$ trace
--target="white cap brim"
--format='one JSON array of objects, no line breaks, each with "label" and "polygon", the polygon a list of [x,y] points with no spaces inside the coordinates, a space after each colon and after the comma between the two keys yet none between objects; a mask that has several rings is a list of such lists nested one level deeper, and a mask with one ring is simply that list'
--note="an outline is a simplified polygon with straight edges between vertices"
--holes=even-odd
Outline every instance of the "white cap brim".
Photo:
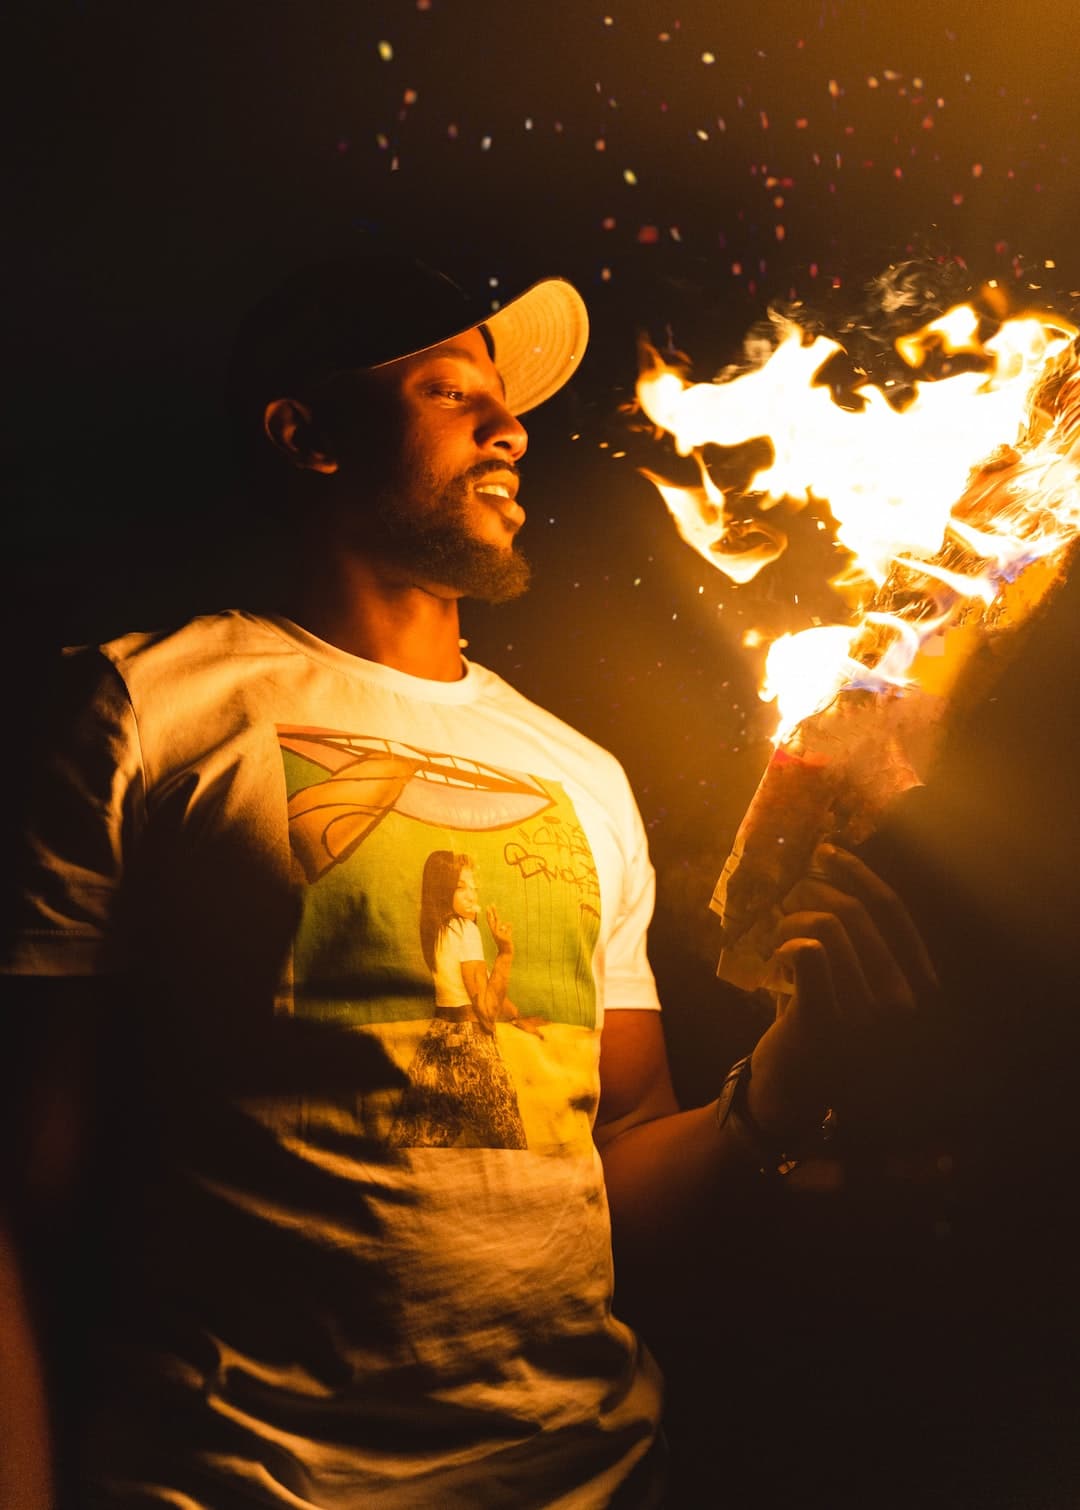
[{"label": "white cap brim", "polygon": [[585,303],[576,289],[564,279],[550,278],[536,283],[483,320],[495,344],[495,363],[506,386],[506,405],[513,414],[521,415],[547,400],[569,380],[580,364],[588,341],[589,325]]}]

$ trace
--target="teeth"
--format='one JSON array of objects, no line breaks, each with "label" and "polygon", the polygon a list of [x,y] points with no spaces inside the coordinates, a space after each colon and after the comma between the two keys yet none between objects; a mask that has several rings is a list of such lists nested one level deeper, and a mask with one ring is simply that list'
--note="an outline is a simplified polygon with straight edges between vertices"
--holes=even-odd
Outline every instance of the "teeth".
[{"label": "teeth", "polygon": [[510,498],[510,494],[507,488],[502,485],[496,484],[490,484],[477,488],[478,492],[486,493],[505,498]]}]

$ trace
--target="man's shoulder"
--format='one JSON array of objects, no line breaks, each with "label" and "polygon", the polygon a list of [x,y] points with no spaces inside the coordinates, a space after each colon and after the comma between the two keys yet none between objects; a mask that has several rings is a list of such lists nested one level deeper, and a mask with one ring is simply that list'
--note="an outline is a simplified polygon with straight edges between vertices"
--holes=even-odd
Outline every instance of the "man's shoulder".
[{"label": "man's shoulder", "polygon": [[67,647],[45,672],[43,707],[46,738],[50,737],[55,720],[86,719],[88,724],[116,730],[126,728],[132,720],[143,731],[151,725],[166,731],[179,724],[192,725],[209,716],[210,710],[228,705],[243,685],[273,672],[274,658],[288,654],[289,648],[274,632],[270,624],[242,611],[228,611],[196,617],[176,627],[127,633],[101,642]]},{"label": "man's shoulder", "polygon": [[278,643],[270,623],[243,610],[225,610],[194,617],[179,625],[148,631],[133,631],[90,647],[77,647],[65,654],[78,655],[90,650],[99,653],[123,675],[143,668],[198,667],[238,653],[267,648]]},{"label": "man's shoulder", "polygon": [[58,674],[62,686],[89,687],[93,698],[111,696],[110,687],[138,710],[150,706],[159,711],[169,707],[192,706],[203,695],[215,699],[228,699],[231,689],[256,676],[272,675],[278,659],[290,657],[290,648],[269,621],[241,610],[229,610],[195,617],[179,625],[155,630],[131,632],[99,643],[66,648]]}]

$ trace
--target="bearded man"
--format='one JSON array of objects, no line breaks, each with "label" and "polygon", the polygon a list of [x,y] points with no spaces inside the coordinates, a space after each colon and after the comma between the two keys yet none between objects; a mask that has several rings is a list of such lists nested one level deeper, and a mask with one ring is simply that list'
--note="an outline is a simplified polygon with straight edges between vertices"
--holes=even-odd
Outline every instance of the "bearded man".
[{"label": "bearded man", "polygon": [[[30,815],[17,936],[6,963],[50,1028],[49,1077],[36,1081],[16,1211],[69,1186],[95,1102],[80,1088],[98,1079],[95,1216],[107,1262],[85,1377],[90,1401],[72,1490],[80,1507],[247,1510],[251,1507],[649,1506],[661,1504],[660,1379],[646,1348],[612,1312],[611,1216],[626,1240],[683,1223],[730,1185],[758,1179],[820,1122],[849,1063],[847,1029],[872,1015],[906,1011],[930,978],[923,949],[899,901],[852,857],[829,851],[790,896],[779,955],[794,987],[786,1009],[705,1107],[677,1109],[645,945],[654,889],[643,824],[616,759],[461,654],[459,600],[512,598],[527,586],[519,494],[527,412],[570,378],[586,348],[586,309],[571,285],[551,278],[483,317],[446,278],[409,259],[378,257],[307,268],[263,302],[241,328],[229,384],[236,422],[285,484],[285,572],[274,612],[230,610],[163,634],[139,633],[66,657],[65,711]],[[12,1492],[48,1494],[38,1374],[14,1325],[16,1388],[4,1398],[30,1422]],[[445,898],[432,902],[431,856],[447,856]],[[60,1106],[71,1135],[42,1165]]]}]

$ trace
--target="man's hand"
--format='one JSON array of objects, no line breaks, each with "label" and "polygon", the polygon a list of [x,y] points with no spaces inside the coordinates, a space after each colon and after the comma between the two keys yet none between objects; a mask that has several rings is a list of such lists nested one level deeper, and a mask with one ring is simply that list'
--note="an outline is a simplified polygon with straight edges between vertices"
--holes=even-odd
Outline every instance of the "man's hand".
[{"label": "man's hand", "polygon": [[754,1120],[780,1143],[794,1141],[820,1123],[826,1111],[867,1093],[875,1055],[889,1042],[898,1022],[911,1015],[937,988],[936,975],[921,938],[898,895],[853,855],[826,844],[817,850],[810,872],[789,892],[770,984],[778,996],[778,1017],[754,1049],[748,1106]]}]

